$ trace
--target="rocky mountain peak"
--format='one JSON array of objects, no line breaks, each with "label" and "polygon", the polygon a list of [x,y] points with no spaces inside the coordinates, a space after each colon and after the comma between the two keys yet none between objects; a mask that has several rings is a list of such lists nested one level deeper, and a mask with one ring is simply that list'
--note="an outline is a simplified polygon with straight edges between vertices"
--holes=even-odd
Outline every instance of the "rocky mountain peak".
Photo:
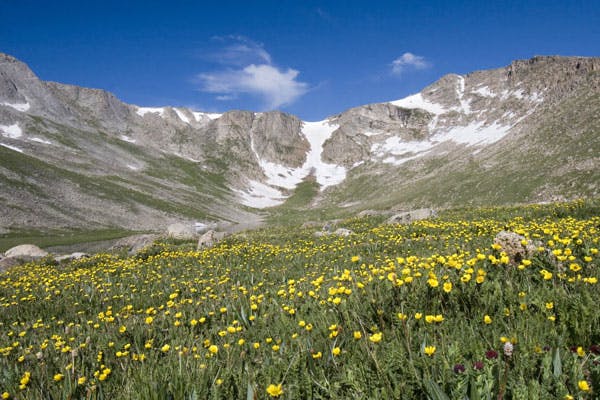
[{"label": "rocky mountain peak", "polygon": [[[302,182],[312,182],[320,193],[310,207],[322,204],[338,208],[344,198],[347,204],[381,203],[389,197],[405,203],[420,198],[426,205],[441,204],[445,192],[429,198],[426,193],[462,187],[460,193],[478,193],[483,198],[494,192],[494,199],[537,199],[574,190],[597,193],[598,145],[600,86],[600,58],[544,56],[515,61],[505,67],[459,75],[449,73],[414,95],[397,100],[356,107],[319,122],[305,122],[292,115],[278,111],[256,113],[237,109],[220,114],[204,113],[181,107],[141,107],[124,103],[107,91],[39,80],[26,64],[0,52],[0,182],[3,198],[0,228],[36,224],[43,226],[134,227],[141,218],[148,226],[185,217],[239,220],[252,217],[252,212],[242,206],[261,208],[282,204]],[[511,170],[513,165],[523,165],[519,158],[536,163],[538,177],[534,183],[520,181],[520,172]],[[519,191],[510,198],[485,183],[489,174],[501,181],[510,175],[510,182],[504,185]],[[561,169],[551,167],[560,159]]]}]

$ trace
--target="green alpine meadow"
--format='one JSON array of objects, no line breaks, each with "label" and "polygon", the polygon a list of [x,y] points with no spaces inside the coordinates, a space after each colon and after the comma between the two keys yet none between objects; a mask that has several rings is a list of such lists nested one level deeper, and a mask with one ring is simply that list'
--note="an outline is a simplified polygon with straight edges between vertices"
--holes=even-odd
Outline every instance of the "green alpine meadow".
[{"label": "green alpine meadow", "polygon": [[[335,226],[349,231],[343,234],[293,224],[233,234],[212,247],[197,249],[195,241],[160,240],[132,256],[122,253],[101,253],[60,265],[51,258],[11,268],[0,274],[0,393],[3,399],[346,399],[351,398],[448,399],[593,399],[600,389],[600,292],[597,287],[600,270],[600,206],[597,200],[579,200],[574,202],[492,208],[448,209],[437,216],[405,224],[390,224],[379,216],[341,220]],[[499,239],[503,234],[518,239],[510,247]]]}]

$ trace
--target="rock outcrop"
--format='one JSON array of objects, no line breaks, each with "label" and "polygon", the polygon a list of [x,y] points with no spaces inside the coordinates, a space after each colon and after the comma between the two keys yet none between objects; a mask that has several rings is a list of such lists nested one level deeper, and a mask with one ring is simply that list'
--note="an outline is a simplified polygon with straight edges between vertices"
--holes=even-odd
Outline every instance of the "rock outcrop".
[{"label": "rock outcrop", "polygon": [[213,230],[209,230],[200,237],[198,241],[197,248],[199,250],[212,247],[220,241],[226,236],[225,232],[218,232]]},{"label": "rock outcrop", "polygon": [[111,246],[110,250],[124,250],[128,252],[128,254],[136,254],[145,248],[153,244],[159,237],[159,235],[153,234],[141,234],[125,237],[120,239],[112,246]]},{"label": "rock outcrop", "polygon": [[511,265],[519,265],[523,259],[529,259],[535,255],[537,251],[537,246],[525,237],[514,232],[505,231],[501,231],[494,237],[494,244],[499,245],[501,249],[509,258]]},{"label": "rock outcrop", "polygon": [[9,249],[4,253],[5,257],[10,258],[27,257],[36,258],[40,258],[48,256],[48,252],[35,245],[29,244],[24,244],[13,247]]},{"label": "rock outcrop", "polygon": [[387,221],[387,223],[392,224],[407,224],[416,221],[430,218],[434,218],[438,215],[435,210],[427,208],[423,208],[421,209],[417,209],[396,214],[390,217]]}]

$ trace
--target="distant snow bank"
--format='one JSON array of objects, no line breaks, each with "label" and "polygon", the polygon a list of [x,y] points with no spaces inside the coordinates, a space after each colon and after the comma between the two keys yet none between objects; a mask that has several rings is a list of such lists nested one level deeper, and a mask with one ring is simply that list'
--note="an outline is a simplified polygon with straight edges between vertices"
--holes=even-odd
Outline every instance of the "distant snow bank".
[{"label": "distant snow bank", "polygon": [[164,113],[165,113],[164,107],[138,107],[136,111],[137,114],[142,117],[149,113],[157,113],[162,117],[164,117]]},{"label": "distant snow bank", "polygon": [[195,111],[190,110],[185,108],[165,107],[136,107],[136,112],[139,116],[143,117],[147,114],[158,114],[161,118],[165,118],[167,110],[167,108],[172,109],[180,120],[181,120],[187,124],[191,124],[193,121],[188,117],[184,111],[188,111],[193,117],[195,122],[201,122],[207,119],[212,120],[222,117],[222,114],[214,113],[207,113]]},{"label": "distant snow bank", "polygon": [[255,180],[251,180],[248,182],[250,187],[245,191],[239,190],[235,190],[239,195],[243,204],[250,207],[257,208],[263,208],[272,207],[281,204],[285,201],[285,198],[279,190]]},{"label": "distant snow bank", "polygon": [[2,143],[0,143],[0,146],[2,146],[10,149],[14,151],[16,151],[20,153],[23,153],[23,150],[15,146],[10,145]]},{"label": "distant snow bank", "polygon": [[450,141],[459,144],[463,144],[469,146],[479,146],[492,144],[500,140],[509,133],[511,126],[500,125],[496,122],[486,125],[482,122],[475,122],[468,125],[455,127],[435,134],[429,140],[419,141],[404,141],[398,137],[391,137],[387,139],[382,143],[373,145],[371,150],[374,155],[378,157],[383,158],[383,162],[395,165],[400,165],[406,162],[423,156],[430,152],[435,146]]},{"label": "distant snow bank", "polygon": [[444,114],[447,110],[439,104],[431,102],[423,98],[421,94],[417,93],[402,99],[390,102],[390,104],[400,107],[410,109],[422,109],[436,115]]},{"label": "distant snow bank", "polygon": [[324,143],[338,127],[337,125],[330,125],[328,120],[313,122],[303,122],[302,133],[309,143],[310,149],[306,156],[306,160],[301,167],[295,168],[275,163],[262,159],[256,151],[252,141],[252,148],[267,179],[266,184],[256,181],[249,181],[250,189],[246,192],[242,192],[242,198],[245,205],[256,208],[265,208],[280,204],[287,198],[277,188],[293,189],[312,173],[322,189],[341,183],[346,178],[346,168],[337,165],[324,162],[321,157]]},{"label": "distant snow bank", "polygon": [[12,103],[2,102],[4,103],[0,103],[0,105],[7,106],[12,108],[16,110],[21,112],[25,112],[29,110],[30,108],[30,104],[28,103]]},{"label": "distant snow bank", "polygon": [[20,138],[23,134],[22,130],[18,125],[18,124],[7,125],[0,125],[0,134],[5,137],[7,138],[14,139]]}]

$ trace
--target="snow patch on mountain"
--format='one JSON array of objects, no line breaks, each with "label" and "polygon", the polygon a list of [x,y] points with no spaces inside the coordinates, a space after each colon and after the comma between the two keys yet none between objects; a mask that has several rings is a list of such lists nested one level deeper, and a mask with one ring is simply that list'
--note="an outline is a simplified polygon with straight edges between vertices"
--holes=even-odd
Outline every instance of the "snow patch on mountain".
[{"label": "snow patch on mountain", "polygon": [[400,138],[395,136],[387,138],[384,142],[374,144],[371,149],[371,152],[385,163],[396,165],[400,165],[408,161],[422,157],[429,153],[432,149],[440,144],[451,141],[457,144],[462,144],[468,146],[480,146],[492,144],[500,140],[509,133],[511,126],[502,125],[497,122],[486,125],[484,122],[478,121],[465,126],[460,126],[436,133],[429,140],[417,141],[404,141]]},{"label": "snow patch on mountain", "polygon": [[251,140],[251,148],[258,160],[260,166],[267,178],[266,183],[249,180],[250,188],[247,192],[241,191],[244,204],[257,208],[263,208],[281,204],[286,198],[278,188],[293,189],[308,176],[313,174],[321,190],[340,183],[346,178],[346,169],[342,166],[324,162],[321,157],[325,142],[339,126],[329,124],[328,120],[313,122],[303,122],[302,133],[309,142],[310,148],[303,165],[298,168],[289,167],[262,159],[255,149],[253,137]]},{"label": "snow patch on mountain", "polygon": [[460,108],[457,109],[457,111],[461,111],[466,114],[468,114],[471,112],[470,105],[469,101],[465,100],[464,96],[465,90],[465,81],[464,77],[460,76],[458,76],[457,86],[456,88],[457,94],[460,104]]},{"label": "snow patch on mountain", "polygon": [[28,139],[31,141],[36,142],[49,145],[52,145],[52,142],[49,141],[38,137],[32,137]]},{"label": "snow patch on mountain", "polygon": [[424,99],[420,92],[402,99],[390,102],[390,104],[400,107],[410,109],[422,109],[436,115],[444,114],[447,110],[439,104],[434,103]]},{"label": "snow patch on mountain", "polygon": [[136,140],[126,135],[121,135],[120,138],[122,140],[131,143],[136,143]]},{"label": "snow patch on mountain", "polygon": [[475,122],[465,126],[460,126],[452,128],[445,132],[438,133],[432,137],[432,141],[441,142],[449,141],[470,146],[491,144],[498,141],[508,134],[510,126],[501,125],[495,122],[486,126],[484,122]]},{"label": "snow patch on mountain", "polygon": [[195,119],[199,122],[201,122],[207,118],[211,120],[217,119],[221,117],[222,115],[223,114],[213,113],[194,112],[196,111],[192,112],[192,113]]},{"label": "snow patch on mountain", "polygon": [[188,124],[190,123],[190,119],[181,111],[178,109],[174,108],[174,110],[178,117],[184,122]]},{"label": "snow patch on mountain", "polygon": [[377,156],[382,157],[388,155],[401,156],[405,155],[408,156],[412,154],[421,153],[430,149],[434,144],[429,141],[404,141],[399,137],[390,137],[382,143],[377,143],[373,145],[371,151]]},{"label": "snow patch on mountain", "polygon": [[330,138],[332,134],[339,126],[329,124],[328,120],[315,122],[304,122],[304,124],[302,132],[309,142],[310,148],[306,161],[302,168],[309,172],[314,169],[316,180],[321,185],[321,189],[341,183],[346,178],[346,170],[343,166],[339,166],[334,164],[329,164],[322,161],[321,155],[325,141]]},{"label": "snow patch on mountain", "polygon": [[164,117],[165,110],[164,107],[138,107],[136,111],[136,113],[142,117],[147,114],[150,113],[157,113],[162,117]]},{"label": "snow patch on mountain", "polygon": [[492,98],[496,96],[490,89],[488,86],[481,86],[471,92],[474,93],[484,97],[487,97]]},{"label": "snow patch on mountain", "polygon": [[419,141],[403,141],[400,137],[388,137],[383,143],[377,143],[372,146],[371,151],[376,157],[380,158],[383,163],[390,164],[397,166],[409,161],[426,155],[438,143],[427,140]]},{"label": "snow patch on mountain", "polygon": [[25,112],[29,110],[30,108],[30,104],[28,103],[12,103],[2,102],[4,103],[0,103],[0,105],[7,106],[12,108],[16,110],[21,112]]},{"label": "snow patch on mountain", "polygon": [[18,125],[18,124],[7,125],[0,125],[0,132],[4,137],[12,139],[16,139],[22,136],[23,133],[21,129]]},{"label": "snow patch on mountain", "polygon": [[242,203],[247,206],[255,208],[264,208],[276,206],[284,202],[285,198],[280,191],[270,186],[255,180],[248,180],[249,187],[246,191],[242,190],[234,189],[235,192],[238,193]]},{"label": "snow patch on mountain", "polygon": [[15,146],[10,145],[2,143],[0,143],[0,146],[2,146],[10,149],[17,152],[23,153],[23,150]]}]

